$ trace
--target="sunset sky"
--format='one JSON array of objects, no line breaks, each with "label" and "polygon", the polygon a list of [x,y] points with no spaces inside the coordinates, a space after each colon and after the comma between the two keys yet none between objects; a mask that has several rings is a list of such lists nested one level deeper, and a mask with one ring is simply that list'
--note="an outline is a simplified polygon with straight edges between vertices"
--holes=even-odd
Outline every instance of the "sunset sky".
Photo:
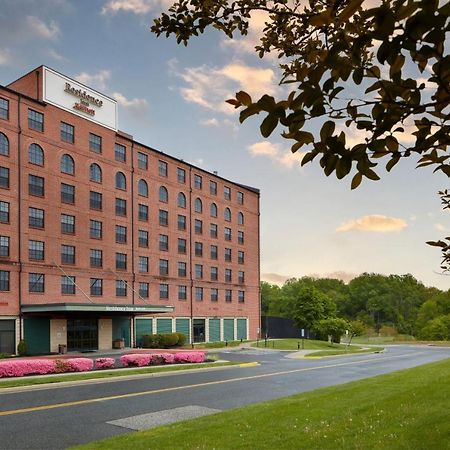
[{"label": "sunset sky", "polygon": [[[440,251],[426,245],[425,241],[450,236],[450,213],[441,211],[437,190],[448,188],[448,178],[440,173],[434,175],[430,169],[415,169],[415,160],[402,162],[389,175],[381,171],[382,180],[377,182],[366,181],[355,191],[350,191],[350,179],[337,180],[333,174],[327,179],[317,163],[300,168],[301,155],[291,155],[289,142],[280,137],[278,129],[267,141],[259,133],[260,118],[251,119],[240,125],[235,110],[224,101],[242,88],[256,98],[264,93],[281,96],[287,91],[276,84],[279,77],[276,58],[260,59],[252,52],[265,17],[253,16],[251,34],[244,40],[229,40],[214,30],[192,41],[188,47],[178,46],[174,39],[156,38],[149,30],[153,18],[172,2],[164,0],[0,0],[0,84],[5,85],[34,68],[43,64],[115,98],[119,105],[119,128],[141,142],[235,181],[259,188],[261,192],[261,271],[263,280],[280,283],[287,278],[307,275],[340,277],[346,281],[363,272],[412,274],[426,284],[445,289],[450,288],[450,278],[439,273]],[[358,134],[351,137],[358,143]]]}]

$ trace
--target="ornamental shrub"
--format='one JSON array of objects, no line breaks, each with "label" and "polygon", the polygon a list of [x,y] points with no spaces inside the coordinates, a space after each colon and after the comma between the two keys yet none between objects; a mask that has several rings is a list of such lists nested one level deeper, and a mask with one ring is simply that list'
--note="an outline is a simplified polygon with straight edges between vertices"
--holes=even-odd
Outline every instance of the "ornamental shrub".
[{"label": "ornamental shrub", "polygon": [[186,342],[187,338],[185,334],[180,332],[175,333],[178,337],[178,341],[177,346],[184,346]]},{"label": "ornamental shrub", "polygon": [[179,352],[175,353],[174,358],[175,356],[175,362],[184,363],[200,363],[205,361],[205,352],[195,351],[191,352]]},{"label": "ornamental shrub", "polygon": [[162,360],[162,363],[167,364],[173,364],[175,361],[175,355],[172,353],[162,353],[158,356],[160,356]]},{"label": "ornamental shrub", "polygon": [[151,335],[145,335],[143,341],[143,347],[146,348],[160,348],[161,344],[161,335],[157,334],[153,334]]},{"label": "ornamental shrub", "polygon": [[95,361],[95,365],[96,369],[108,369],[115,368],[115,362],[114,358],[108,358],[105,357],[101,358],[97,358]]},{"label": "ornamental shrub", "polygon": [[20,340],[18,345],[17,349],[19,356],[25,356],[27,353],[27,348],[26,343],[24,340]]},{"label": "ornamental shrub", "polygon": [[40,375],[47,374],[55,372],[55,363],[53,360],[41,359],[33,359],[31,360],[16,360],[0,361],[0,378],[5,377],[20,377],[26,375]]},{"label": "ornamental shrub", "polygon": [[161,334],[160,342],[162,348],[168,348],[176,346],[178,344],[179,338],[177,333],[167,333],[165,334]]},{"label": "ornamental shrub", "polygon": [[73,372],[78,372],[91,371],[93,368],[94,364],[93,360],[92,360],[88,358],[72,358],[66,360],[68,367],[68,371]]},{"label": "ornamental shrub", "polygon": [[152,361],[153,359],[153,355],[151,354],[128,354],[120,357],[120,361],[123,367],[140,367],[149,365]]}]

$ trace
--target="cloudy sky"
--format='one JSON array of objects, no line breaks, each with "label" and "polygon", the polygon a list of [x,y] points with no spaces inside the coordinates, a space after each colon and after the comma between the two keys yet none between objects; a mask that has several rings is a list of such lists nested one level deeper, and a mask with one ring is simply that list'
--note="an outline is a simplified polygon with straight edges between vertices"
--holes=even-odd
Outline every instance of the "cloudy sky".
[{"label": "cloudy sky", "polygon": [[448,179],[427,169],[415,169],[414,160],[397,165],[391,174],[383,174],[380,182],[365,182],[355,191],[350,191],[350,180],[337,181],[333,174],[328,179],[316,164],[300,168],[301,155],[291,155],[289,143],[275,133],[266,141],[259,135],[259,120],[249,120],[240,126],[234,109],[223,101],[242,89],[256,96],[266,93],[283,95],[276,82],[279,76],[275,59],[261,60],[252,52],[259,32],[264,23],[264,16],[254,16],[248,39],[229,41],[217,32],[212,31],[192,41],[188,47],[177,46],[173,39],[157,38],[148,31],[153,17],[170,4],[168,0],[0,0],[0,84],[5,85],[37,66],[44,64],[115,98],[119,104],[119,127],[139,141],[238,182],[257,187],[261,190],[261,219],[262,279],[279,283],[290,277],[307,275],[340,277],[346,281],[363,271],[387,274],[411,273],[426,284],[446,289],[450,288],[450,278],[439,274],[440,252],[424,243],[450,234],[450,214],[441,211],[437,190],[448,188]]}]

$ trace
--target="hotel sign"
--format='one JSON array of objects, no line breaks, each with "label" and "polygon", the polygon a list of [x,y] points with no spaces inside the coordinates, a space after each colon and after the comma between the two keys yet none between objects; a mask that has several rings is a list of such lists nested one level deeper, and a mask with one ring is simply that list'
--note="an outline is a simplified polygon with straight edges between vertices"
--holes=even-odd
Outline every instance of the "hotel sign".
[{"label": "hotel sign", "polygon": [[106,96],[44,66],[43,79],[43,100],[65,110],[109,128],[117,131],[117,101]]}]

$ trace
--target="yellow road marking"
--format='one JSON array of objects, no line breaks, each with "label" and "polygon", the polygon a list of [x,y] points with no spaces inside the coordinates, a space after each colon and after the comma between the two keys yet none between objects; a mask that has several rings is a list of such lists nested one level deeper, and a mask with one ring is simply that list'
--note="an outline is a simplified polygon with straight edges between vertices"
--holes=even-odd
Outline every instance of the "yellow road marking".
[{"label": "yellow road marking", "polygon": [[[244,377],[240,377],[224,380],[219,380],[195,384],[172,387],[124,394],[81,400],[77,401],[23,408],[14,410],[0,411],[0,416],[6,416],[24,413],[48,410],[88,404],[107,401],[162,393],[189,389],[241,381],[285,375],[296,373],[346,366],[364,363],[379,362],[384,360],[410,356],[410,354],[405,354],[401,355],[396,355],[385,357],[378,359],[369,359],[319,366],[275,372]],[[250,367],[258,363],[244,363],[239,365],[241,367]],[[424,352],[420,352],[415,354],[416,355]]]}]

